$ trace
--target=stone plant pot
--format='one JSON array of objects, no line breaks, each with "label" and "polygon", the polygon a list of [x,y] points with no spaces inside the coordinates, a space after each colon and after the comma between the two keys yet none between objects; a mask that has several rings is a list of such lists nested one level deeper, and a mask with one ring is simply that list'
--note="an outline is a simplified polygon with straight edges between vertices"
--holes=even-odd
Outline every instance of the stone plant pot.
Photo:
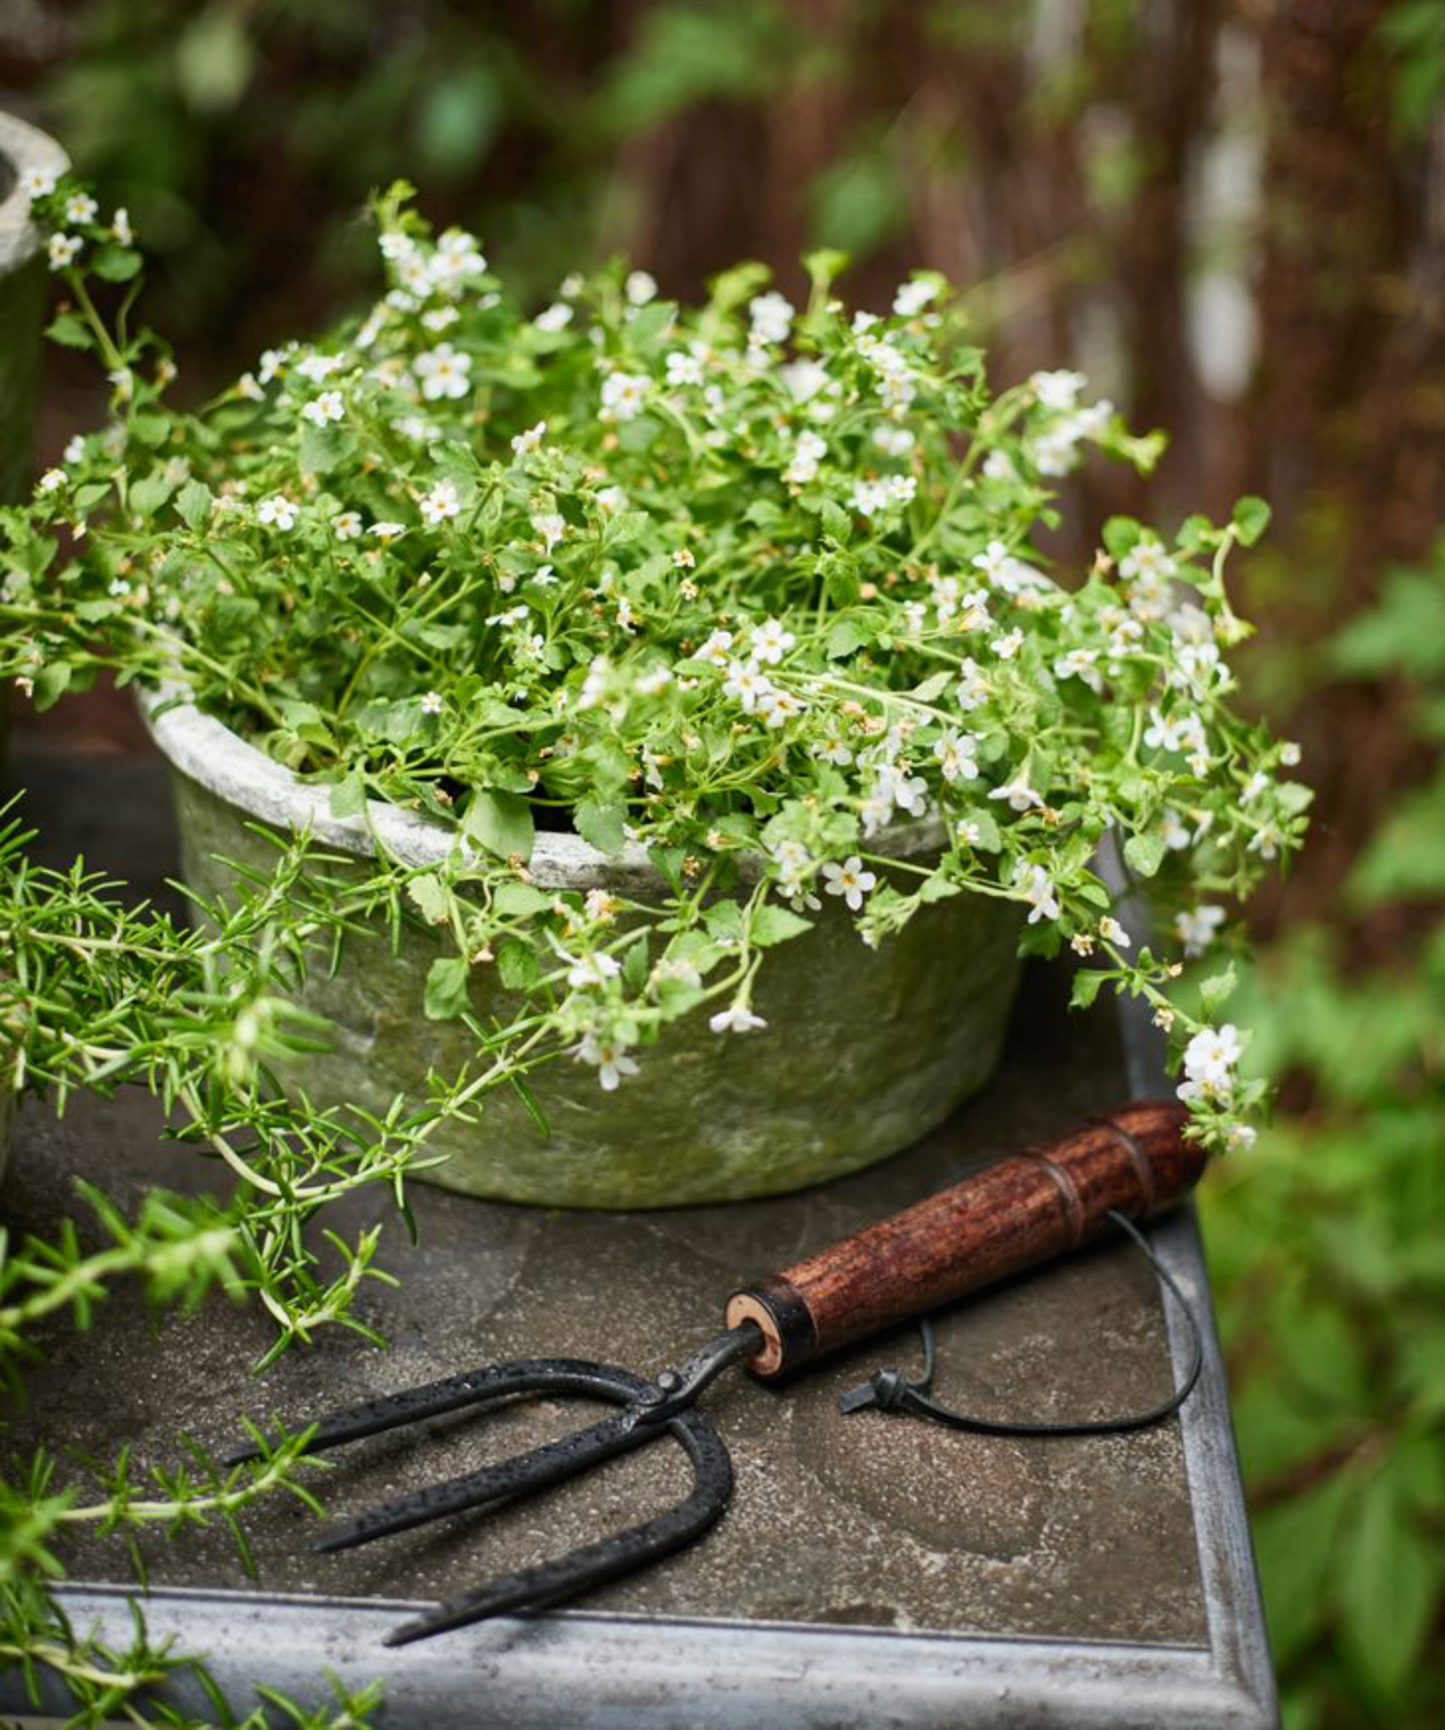
[{"label": "stone plant pot", "polygon": [[[769,1027],[746,1035],[713,1034],[703,1013],[667,1027],[657,1044],[638,1053],[640,1072],[606,1094],[592,1068],[567,1058],[532,1072],[528,1080],[550,1123],[545,1139],[516,1093],[504,1086],[485,1098],[476,1124],[448,1126],[432,1142],[449,1160],[420,1176],[464,1193],[551,1205],[632,1209],[726,1200],[791,1190],[862,1167],[912,1143],[983,1082],[996,1060],[1017,978],[1018,913],[1008,903],[962,895],[929,906],[876,953],[861,943],[839,901],[827,897],[815,929],[769,953],[753,1002]],[[349,943],[335,976],[310,979],[304,1002],[333,1022],[332,1050],[297,1067],[296,1078],[317,1103],[348,1100],[379,1111],[399,1092],[420,1100],[428,1069],[454,1075],[468,1058],[472,1039],[460,1024],[425,1020],[422,987],[439,940],[423,928],[408,928],[394,953],[383,937]],[[178,706],[157,714],[153,698],[146,719],[172,768],[185,880],[206,894],[224,893],[230,876],[218,855],[265,867],[275,853],[243,826],[255,818],[283,832],[307,825],[320,843],[361,856],[372,851],[363,819],[331,817],[325,789],[309,786],[195,707]],[[638,900],[662,897],[663,885],[638,847],[609,859],[570,834],[539,834],[529,870],[538,886],[561,889],[605,887]],[[455,833],[429,820],[374,802],[369,815],[387,847],[409,864],[433,864],[445,858]],[[937,851],[941,831],[926,822],[898,830],[888,839],[896,857]],[[481,969],[474,971],[474,1005],[482,1021],[510,1012],[508,995]]]}]

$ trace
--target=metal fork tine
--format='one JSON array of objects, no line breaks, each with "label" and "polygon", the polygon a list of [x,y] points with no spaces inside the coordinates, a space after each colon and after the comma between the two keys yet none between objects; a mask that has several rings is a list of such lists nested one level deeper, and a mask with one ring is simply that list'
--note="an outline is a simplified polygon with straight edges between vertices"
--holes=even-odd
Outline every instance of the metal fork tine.
[{"label": "metal fork tine", "polygon": [[657,1431],[638,1427],[632,1413],[621,1413],[537,1448],[364,1511],[319,1540],[314,1548],[328,1553],[351,1548],[457,1513],[540,1490],[656,1438]]},{"label": "metal fork tine", "polygon": [[496,1579],[474,1591],[448,1601],[391,1631],[383,1642],[390,1647],[401,1646],[489,1618],[523,1610],[539,1610],[597,1586],[681,1548],[711,1528],[723,1514],[733,1485],[731,1462],[715,1431],[695,1413],[684,1413],[668,1426],[692,1458],[697,1485],[683,1502],[651,1520],[525,1570]]},{"label": "metal fork tine", "polygon": [[[306,1451],[318,1452],[389,1430],[517,1393],[546,1391],[549,1379],[588,1371],[593,1367],[583,1360],[558,1359],[554,1360],[513,1360],[445,1378],[322,1415]],[[222,1465],[228,1468],[259,1457],[261,1450],[252,1443],[222,1457]]]}]

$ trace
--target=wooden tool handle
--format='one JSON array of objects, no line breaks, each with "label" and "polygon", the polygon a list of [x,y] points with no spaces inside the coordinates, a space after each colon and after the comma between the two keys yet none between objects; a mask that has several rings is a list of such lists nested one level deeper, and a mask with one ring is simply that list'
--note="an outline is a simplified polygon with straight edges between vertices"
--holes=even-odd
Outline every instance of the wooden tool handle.
[{"label": "wooden tool handle", "polygon": [[1068,1252],[1099,1233],[1111,1209],[1136,1220],[1173,1204],[1196,1182],[1208,1158],[1199,1144],[1181,1136],[1188,1113],[1173,1102],[1147,1101],[1131,1103],[1047,1145],[1010,1156],[893,1217],[732,1295],[725,1311],[729,1327],[751,1319],[762,1328],[766,1346],[747,1366],[765,1379],[783,1376],[811,1359],[903,1319],[916,1316],[1013,1273]]}]

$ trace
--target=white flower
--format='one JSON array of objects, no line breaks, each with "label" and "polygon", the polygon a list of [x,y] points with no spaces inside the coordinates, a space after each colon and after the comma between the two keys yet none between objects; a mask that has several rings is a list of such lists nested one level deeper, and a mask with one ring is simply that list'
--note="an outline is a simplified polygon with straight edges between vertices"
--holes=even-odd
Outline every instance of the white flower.
[{"label": "white flower", "polygon": [[725,695],[738,699],[746,711],[752,712],[761,696],[773,689],[771,683],[756,662],[745,662],[735,659],[729,663],[723,689]]},{"label": "white flower", "polygon": [[1040,406],[1055,413],[1067,413],[1075,407],[1079,394],[1086,386],[1087,378],[1077,371],[1059,370],[1033,373],[1028,382]]},{"label": "white flower", "polygon": [[1017,471],[1010,457],[1002,450],[993,450],[986,457],[982,466],[982,474],[986,479],[997,482],[1009,482],[1017,480]]},{"label": "white flower", "polygon": [[547,429],[547,423],[545,419],[512,438],[511,447],[516,456],[522,458],[532,455],[540,448]]},{"label": "white flower", "polygon": [[778,368],[777,375],[793,402],[801,406],[811,401],[830,384],[830,376],[825,366],[815,360],[803,359],[789,363]]},{"label": "white flower", "polygon": [[671,557],[671,562],[675,568],[686,570],[695,568],[696,562],[695,556],[689,548],[683,547],[674,551]]},{"label": "white flower", "polygon": [[974,780],[980,773],[976,760],[977,740],[972,734],[947,732],[935,742],[934,753],[939,762],[942,775],[948,783],[954,784],[961,780]]},{"label": "white flower", "polygon": [[756,711],[769,727],[779,727],[803,712],[806,706],[801,700],[789,692],[771,687],[758,695],[756,703]]},{"label": "white flower", "polygon": [[1205,1028],[1191,1038],[1184,1054],[1184,1068],[1187,1080],[1177,1088],[1178,1096],[1188,1103],[1227,1097],[1232,1087],[1234,1069],[1244,1049],[1236,1027],[1231,1023],[1217,1029]]},{"label": "white flower", "polygon": [[345,412],[344,400],[340,392],[334,390],[326,391],[303,407],[302,416],[318,427],[325,427],[328,423],[337,422],[343,419]]},{"label": "white flower", "polygon": [[235,388],[239,396],[252,401],[265,401],[265,390],[252,372],[246,371],[241,374],[236,383]]},{"label": "white flower", "polygon": [[416,251],[416,244],[411,236],[401,231],[389,230],[382,232],[378,238],[379,250],[384,258],[395,261],[408,257]]},{"label": "white flower", "polygon": [[52,193],[56,186],[56,176],[54,172],[39,165],[32,165],[23,171],[19,178],[19,187],[31,202]]},{"label": "white flower", "polygon": [[77,192],[67,198],[64,205],[64,217],[67,222],[76,223],[89,223],[96,217],[98,206],[93,197],[83,192]]},{"label": "white flower", "polygon": [[1022,631],[1016,628],[1011,631],[992,640],[991,647],[1001,660],[1013,659],[1021,648],[1024,640]]},{"label": "white flower", "polygon": [[500,613],[487,617],[485,622],[490,627],[500,627],[505,628],[526,622],[530,617],[530,609],[526,603],[519,604]]},{"label": "white flower", "polygon": [[294,528],[297,518],[297,506],[283,495],[276,494],[264,499],[258,504],[256,512],[258,522],[265,526],[274,527],[282,531],[289,531]]},{"label": "white flower", "polygon": [[421,314],[420,321],[424,328],[433,333],[439,333],[458,321],[461,315],[454,306],[445,305],[428,309]]},{"label": "white flower", "polygon": [[313,352],[306,353],[295,365],[296,373],[311,383],[319,383],[344,367],[345,361],[343,357]]},{"label": "white flower", "polygon": [[898,288],[892,307],[893,314],[906,318],[915,318],[938,295],[938,282],[924,278],[916,278]]},{"label": "white flower", "polygon": [[1015,874],[1015,884],[1032,909],[1028,917],[1028,924],[1034,924],[1043,919],[1056,920],[1061,914],[1053,883],[1041,864],[1026,864],[1021,860]]},{"label": "white flower", "polygon": [[385,543],[397,538],[406,532],[405,525],[394,521],[380,521],[371,525],[367,532],[371,536]]},{"label": "white flower", "polygon": [[64,470],[60,468],[51,468],[44,472],[37,483],[37,491],[43,494],[48,494],[66,485],[67,477]]},{"label": "white flower", "polygon": [[1085,648],[1075,648],[1055,660],[1053,670],[1056,678],[1077,677],[1096,693],[1102,691],[1102,680],[1095,666],[1097,659],[1097,651]]},{"label": "white flower", "polygon": [[585,279],[580,273],[572,272],[567,275],[559,286],[558,294],[565,300],[574,299],[581,294],[585,286]]},{"label": "white flower", "polygon": [[886,508],[889,502],[889,493],[885,480],[865,480],[855,482],[851,500],[852,506],[861,516],[870,517]]},{"label": "white flower", "polygon": [[775,618],[769,618],[760,626],[754,627],[751,633],[751,645],[753,656],[756,660],[773,665],[780,663],[785,653],[794,646],[796,639],[793,633],[787,630],[781,621]]},{"label": "white flower", "polygon": [[546,552],[550,554],[566,533],[566,520],[557,512],[543,512],[532,516],[530,524],[543,541]]},{"label": "white flower", "polygon": [[553,567],[550,563],[544,563],[538,567],[529,580],[536,586],[546,587],[555,586],[558,580]]},{"label": "white flower", "polygon": [[627,495],[620,486],[611,485],[598,490],[594,497],[597,505],[605,514],[612,514],[621,509],[627,504]]},{"label": "white flower", "polygon": [[[86,453],[86,441],[83,435],[77,434],[72,436],[65,446],[63,453],[63,459],[66,464],[71,465],[78,464],[84,460]],[[1281,752],[1281,761],[1286,760]]]},{"label": "white flower", "polygon": [[1257,1131],[1253,1126],[1245,1124],[1232,1124],[1227,1131],[1227,1149],[1232,1152],[1247,1151],[1253,1147],[1257,1140]]},{"label": "white flower", "polygon": [[120,599],[130,595],[130,584],[125,578],[117,576],[108,584],[108,592],[113,598]]},{"label": "white flower", "polygon": [[701,362],[694,354],[678,350],[668,353],[665,359],[666,383],[673,388],[700,386],[703,382],[704,376]]},{"label": "white flower", "polygon": [[962,662],[962,677],[955,691],[955,700],[962,711],[968,712],[978,707],[988,697],[989,689],[986,679],[970,656]]},{"label": "white flower", "polygon": [[1145,535],[1119,560],[1119,575],[1124,581],[1133,582],[1143,577],[1163,581],[1172,580],[1176,572],[1175,561],[1169,557],[1160,541],[1155,536]]},{"label": "white flower", "polygon": [[715,1033],[721,1034],[727,1032],[744,1033],[767,1026],[765,1019],[755,1014],[744,1004],[740,1002],[711,1016],[709,1022],[710,1029]]},{"label": "white flower", "polygon": [[616,372],[604,379],[601,391],[601,416],[619,421],[630,421],[642,411],[646,397],[652,387],[652,380],[647,376]]},{"label": "white flower", "polygon": [[1302,759],[1302,752],[1299,744],[1292,741],[1284,741],[1281,745],[1279,751],[1279,760],[1282,765],[1288,767],[1294,767],[1299,765]]},{"label": "white flower", "polygon": [[831,735],[814,746],[813,753],[820,760],[840,766],[851,764],[854,758],[854,754],[850,747],[838,737]]},{"label": "white flower", "polygon": [[460,512],[461,506],[455,485],[446,479],[436,483],[430,492],[419,499],[419,509],[424,522],[429,526],[434,527],[447,520],[456,517]]},{"label": "white flower", "polygon": [[861,910],[864,898],[877,884],[876,874],[864,869],[860,856],[851,856],[841,865],[831,860],[822,866],[826,893],[843,897],[848,908],[855,912]]},{"label": "white flower", "polygon": [[277,349],[266,349],[262,354],[258,362],[257,373],[260,383],[264,385],[282,374],[285,369],[287,354]]},{"label": "white flower", "polygon": [[341,541],[349,541],[358,538],[362,532],[362,518],[356,510],[344,510],[332,519],[331,527],[336,538]]},{"label": "white flower", "polygon": [[1021,772],[1014,780],[991,790],[988,796],[993,799],[1006,800],[1013,811],[1023,813],[1034,807],[1043,808],[1044,802],[1041,795],[1024,781]]},{"label": "white flower", "polygon": [[783,472],[783,478],[788,484],[800,486],[808,484],[816,478],[821,460],[827,453],[827,442],[818,434],[806,429],[798,437],[789,464]]},{"label": "white flower", "polygon": [[1201,905],[1187,911],[1181,911],[1175,918],[1175,933],[1183,945],[1186,958],[1201,955],[1214,941],[1226,917],[1225,909],[1215,906]]},{"label": "white flower", "polygon": [[427,691],[420,700],[420,708],[424,714],[435,715],[441,713],[443,706],[443,700],[440,694],[434,691]]},{"label": "white flower", "polygon": [[780,344],[787,340],[795,311],[791,303],[777,291],[770,291],[749,301],[750,324],[749,343],[756,346]]},{"label": "white flower", "polygon": [[658,286],[654,278],[645,270],[634,270],[628,276],[625,283],[625,292],[628,302],[635,307],[645,306],[655,298],[658,292]]},{"label": "white flower", "polygon": [[643,695],[657,695],[673,681],[670,668],[664,663],[658,662],[639,674],[634,681],[636,691]]},{"label": "white flower", "polygon": [[1157,830],[1166,847],[1173,851],[1187,850],[1191,844],[1190,832],[1175,811],[1169,809],[1162,814]]},{"label": "white flower", "polygon": [[722,629],[713,631],[701,646],[697,649],[693,658],[706,661],[718,667],[724,666],[728,659],[728,653],[734,642],[732,633]]},{"label": "white flower", "polygon": [[50,270],[57,271],[70,266],[83,248],[83,240],[78,236],[70,236],[57,233],[51,235],[48,245],[48,257]]},{"label": "white flower", "polygon": [[567,327],[573,319],[575,309],[560,300],[538,314],[534,321],[536,328],[547,334],[557,334]]},{"label": "white flower", "polygon": [[1118,921],[1111,916],[1107,916],[1100,921],[1099,932],[1102,939],[1120,948],[1132,948],[1132,938]]},{"label": "white flower", "polygon": [[914,433],[906,427],[885,423],[875,428],[872,437],[873,445],[888,455],[897,458],[905,457],[913,448],[916,441]]},{"label": "white flower", "polygon": [[418,356],[413,364],[415,373],[421,381],[422,396],[428,400],[459,399],[467,396],[472,388],[469,377],[472,361],[471,354],[456,351],[450,343],[442,343],[433,349]]},{"label": "white flower", "polygon": [[617,1042],[589,1032],[575,1050],[576,1059],[598,1067],[598,1079],[603,1091],[616,1091],[622,1077],[638,1074],[638,1065]]},{"label": "white flower", "polygon": [[955,832],[958,840],[965,845],[972,847],[978,846],[982,838],[982,829],[977,821],[965,819],[957,822]]},{"label": "white flower", "polygon": [[617,977],[621,971],[620,963],[611,955],[599,952],[583,956],[575,960],[568,974],[568,984],[576,990],[603,986],[607,980]]}]

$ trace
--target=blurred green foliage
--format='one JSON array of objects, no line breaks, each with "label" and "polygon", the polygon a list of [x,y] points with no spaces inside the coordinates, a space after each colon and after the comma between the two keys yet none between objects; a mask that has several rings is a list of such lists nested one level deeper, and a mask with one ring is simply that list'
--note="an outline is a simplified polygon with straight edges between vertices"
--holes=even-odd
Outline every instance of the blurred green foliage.
[{"label": "blurred green foliage", "polygon": [[[1260,1029],[1251,1057],[1285,1083],[1289,1108],[1255,1151],[1226,1162],[1206,1203],[1275,1650],[1292,1726],[1426,1726],[1445,1719],[1442,1619],[1445,1199],[1441,1045],[1445,1024],[1445,554],[1378,584],[1377,530],[1422,545],[1380,497],[1371,452],[1398,448],[1402,475],[1440,440],[1439,302],[1410,307],[1439,277],[1437,160],[1445,79],[1445,0],[1289,8],[1178,0],[1086,0],[1077,7],[946,0],[295,0],[34,0],[58,31],[12,74],[109,202],[127,203],[163,270],[148,311],[205,381],[248,364],[267,342],[323,325],[373,277],[370,239],[355,217],[368,191],[402,172],[425,186],[428,214],[477,228],[516,282],[541,298],[568,269],[625,246],[676,292],[746,252],[785,264],[813,243],[847,247],[877,288],[928,244],[932,263],[985,282],[971,304],[1039,345],[1038,364],[1069,365],[1081,329],[1121,358],[1122,390],[1154,378],[1158,411],[1189,452],[1188,421],[1211,422],[1177,337],[1185,276],[1217,259],[1242,258],[1268,345],[1251,396],[1215,443],[1284,508],[1253,583],[1275,616],[1255,655],[1256,690],[1280,708],[1358,716],[1376,694],[1387,731],[1408,717],[1373,796],[1375,823],[1332,904],[1262,955],[1231,1014]],[[1200,176],[1232,115],[1264,152],[1265,205],[1173,230],[1168,177]],[[1306,757],[1322,795],[1311,852],[1349,855],[1365,824],[1331,797],[1335,764]],[[1396,357],[1404,433],[1371,402],[1371,377]],[[1336,755],[1379,743],[1323,731]]]},{"label": "blurred green foliage", "polygon": [[[1336,632],[1323,663],[1324,677],[1406,685],[1410,723],[1422,750],[1418,780],[1382,804],[1378,823],[1345,882],[1337,919],[1290,930],[1253,967],[1234,1010],[1257,1031],[1250,1060],[1288,1086],[1298,1106],[1247,1158],[1228,1163],[1206,1198],[1206,1231],[1233,1380],[1236,1423],[1255,1515],[1255,1534],[1290,1730],[1439,1724],[1445,1716],[1445,1673],[1436,1636],[1445,1610],[1445,1081],[1445,557],[1445,542],[1430,565],[1391,572],[1377,603]],[[1367,925],[1386,932],[1386,960],[1360,960],[1354,940]]]}]

